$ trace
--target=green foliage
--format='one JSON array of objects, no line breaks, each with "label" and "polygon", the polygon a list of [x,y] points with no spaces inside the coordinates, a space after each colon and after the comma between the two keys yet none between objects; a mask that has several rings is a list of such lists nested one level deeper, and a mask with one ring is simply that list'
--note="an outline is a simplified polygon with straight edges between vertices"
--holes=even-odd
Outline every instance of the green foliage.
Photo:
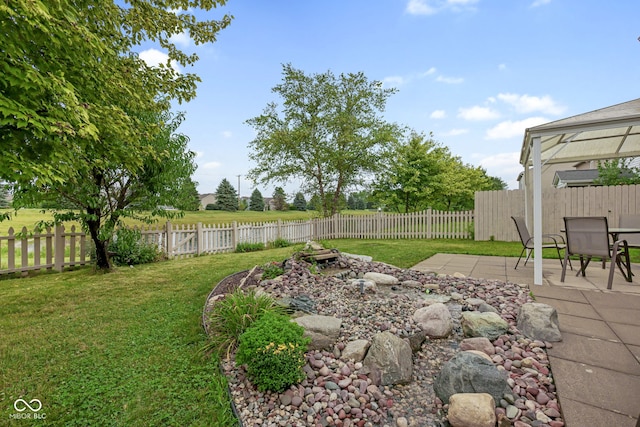
[{"label": "green foliage", "polygon": [[273,197],[273,201],[274,209],[277,211],[282,211],[287,209],[288,207],[286,200],[286,195],[283,188],[281,187],[276,187],[272,196]]},{"label": "green foliage", "polygon": [[287,247],[291,245],[291,242],[283,238],[277,238],[277,239],[273,241],[268,243],[268,248],[282,248]]},{"label": "green foliage", "polygon": [[304,196],[301,192],[297,192],[295,196],[293,203],[294,210],[295,209],[299,211],[306,211],[307,209],[307,203]]},{"label": "green foliage", "polygon": [[259,390],[280,392],[293,384],[297,384],[305,378],[302,368],[305,363],[304,355],[310,339],[303,336],[304,332],[303,328],[290,320],[287,316],[269,312],[262,316],[240,336],[238,350],[236,354],[236,363],[247,365],[247,371],[252,380]]},{"label": "green foliage", "polygon": [[262,279],[267,280],[272,279],[281,275],[285,272],[281,264],[282,263],[273,262],[265,264],[261,267],[262,273]]},{"label": "green foliage", "polygon": [[124,228],[119,228],[116,233],[113,239],[108,246],[108,250],[113,253],[111,260],[117,265],[134,265],[150,263],[161,259],[162,254],[157,245],[149,243],[143,241],[139,230]]},{"label": "green foliage", "polygon": [[221,181],[215,193],[216,197],[216,205],[219,210],[229,211],[234,212],[238,210],[238,195],[235,189],[226,178]]},{"label": "green foliage", "polygon": [[404,140],[399,140],[388,152],[385,168],[377,174],[373,186],[375,199],[389,210],[403,213],[421,211],[430,207],[441,210],[466,210],[473,209],[475,191],[496,189],[501,183],[494,178],[488,177],[483,169],[464,164],[460,158],[452,155],[448,148],[433,140],[432,135],[428,136],[411,131]]},{"label": "green foliage", "polygon": [[[195,74],[177,71],[168,65],[173,60],[183,67],[195,64],[198,55],[183,53],[172,40],[174,35],[189,34],[196,45],[214,42],[218,33],[231,22],[232,16],[224,16],[219,20],[202,21],[191,11],[198,8],[207,11],[224,4],[226,0],[194,0],[187,5],[183,0],[170,0],[159,2],[126,2],[103,0],[88,0],[81,3],[69,0],[43,1],[15,0],[0,3],[0,33],[3,37],[0,65],[0,179],[23,183],[36,180],[39,185],[48,186],[64,182],[79,169],[77,163],[91,161],[99,167],[102,161],[116,157],[130,170],[143,165],[139,156],[147,150],[144,140],[153,135],[155,126],[149,126],[139,120],[138,113],[167,111],[169,100],[188,101],[195,97],[196,83],[201,79]],[[169,58],[166,64],[151,68],[135,53],[148,44],[159,44],[167,53]]]},{"label": "green foliage", "polygon": [[229,357],[230,353],[237,348],[239,337],[256,321],[267,312],[284,313],[283,308],[275,304],[272,298],[265,294],[257,296],[253,290],[245,292],[241,289],[237,289],[228,294],[224,298],[215,302],[207,318],[208,331],[210,338],[205,350],[212,350],[221,356]]},{"label": "green foliage", "polygon": [[263,243],[259,243],[241,242],[236,245],[236,249],[235,252],[243,253],[244,252],[251,252],[260,251],[265,249],[265,245]]},{"label": "green foliage", "polygon": [[252,193],[250,198],[249,205],[249,209],[252,211],[264,211],[265,206],[264,201],[264,199],[260,191],[256,188]]},{"label": "green foliage", "polygon": [[640,168],[630,166],[631,159],[610,159],[612,160],[598,161],[598,177],[593,183],[606,186],[617,185],[625,185],[640,184]]},{"label": "green foliage", "polygon": [[319,74],[306,74],[287,63],[283,68],[283,82],[272,89],[282,100],[282,109],[275,103],[269,103],[261,115],[246,121],[256,130],[256,137],[249,145],[251,150],[249,157],[257,166],[249,171],[249,177],[258,183],[286,182],[299,177],[307,194],[319,194],[320,210],[324,216],[331,216],[340,210],[340,204],[346,189],[362,184],[364,177],[381,167],[380,158],[385,148],[395,139],[398,132],[398,126],[384,122],[380,114],[385,108],[387,100],[396,90],[383,88],[381,82],[368,80],[362,72],[336,75],[329,71]]},{"label": "green foliage", "polygon": [[220,210],[216,204],[211,204],[211,203],[206,205],[205,210]]}]

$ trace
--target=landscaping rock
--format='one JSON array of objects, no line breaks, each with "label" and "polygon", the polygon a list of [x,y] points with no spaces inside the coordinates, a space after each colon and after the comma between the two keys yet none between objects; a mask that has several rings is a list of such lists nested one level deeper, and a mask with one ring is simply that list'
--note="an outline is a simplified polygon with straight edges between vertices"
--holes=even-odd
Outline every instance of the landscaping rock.
[{"label": "landscaping rock", "polygon": [[426,335],[432,338],[443,338],[449,336],[453,329],[453,320],[450,312],[446,305],[439,303],[435,303],[417,310],[413,315],[414,320]]},{"label": "landscaping rock", "polygon": [[494,427],[496,423],[495,406],[495,402],[492,396],[486,393],[463,393],[451,395],[449,401],[448,421],[452,427]]},{"label": "landscaping rock", "polygon": [[310,350],[319,350],[331,348],[335,342],[339,334],[342,323],[342,319],[330,316],[314,315],[300,317],[292,320],[305,329],[305,336],[312,338],[308,348]]},{"label": "landscaping rock", "polygon": [[443,366],[434,383],[434,390],[436,394],[443,402],[447,403],[452,395],[459,393],[489,393],[494,399],[494,401],[499,401],[505,393],[511,392],[507,382],[507,373],[496,368],[493,363],[481,356],[466,351],[457,354]]},{"label": "landscaping rock", "polygon": [[359,362],[363,360],[370,346],[370,341],[363,339],[348,342],[343,350],[342,349],[341,358],[345,360],[352,360],[355,362]]},{"label": "landscaping rock", "polygon": [[462,317],[461,324],[465,337],[485,337],[490,340],[494,340],[508,331],[509,327],[508,323],[497,314],[492,312],[488,312],[482,313],[474,311],[467,312],[463,312]]},{"label": "landscaping rock", "polygon": [[373,337],[372,342],[363,363],[369,370],[373,379],[379,379],[379,385],[407,384],[411,381],[413,369],[412,354],[411,348],[406,341],[391,333],[386,331],[377,334]]},{"label": "landscaping rock", "polygon": [[556,309],[549,305],[541,303],[526,303],[520,307],[517,318],[517,328],[526,336],[532,339],[541,341],[554,342],[562,341],[562,337],[559,328],[558,321],[558,317]]},{"label": "landscaping rock", "polygon": [[387,285],[391,286],[399,284],[399,279],[393,276],[387,274],[381,273],[372,272],[368,272],[364,274],[363,279],[370,280],[374,282],[378,285]]}]

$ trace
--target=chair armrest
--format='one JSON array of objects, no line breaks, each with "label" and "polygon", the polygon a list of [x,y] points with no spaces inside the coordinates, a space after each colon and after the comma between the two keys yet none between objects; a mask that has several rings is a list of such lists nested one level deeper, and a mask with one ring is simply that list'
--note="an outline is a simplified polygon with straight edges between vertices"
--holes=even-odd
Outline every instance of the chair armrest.
[{"label": "chair armrest", "polygon": [[557,238],[559,238],[560,242],[563,244],[565,244],[565,240],[563,236],[559,234],[543,234],[542,237],[545,238],[545,237],[550,239],[553,240],[556,245],[558,244],[558,242]]}]

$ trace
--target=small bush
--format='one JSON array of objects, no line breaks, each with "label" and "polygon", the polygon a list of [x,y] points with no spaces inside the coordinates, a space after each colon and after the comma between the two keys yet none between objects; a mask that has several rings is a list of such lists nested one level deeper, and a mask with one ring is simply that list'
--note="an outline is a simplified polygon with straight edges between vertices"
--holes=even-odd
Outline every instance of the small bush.
[{"label": "small bush", "polygon": [[212,350],[227,357],[237,347],[238,339],[245,331],[249,327],[263,315],[268,312],[284,314],[284,309],[276,305],[273,299],[267,295],[257,296],[254,291],[243,292],[241,289],[237,289],[232,293],[227,294],[224,299],[215,302],[208,316],[208,328],[210,336],[209,342],[205,350]]},{"label": "small bush", "polygon": [[262,279],[267,280],[272,279],[281,275],[285,272],[281,264],[282,263],[271,262],[266,264],[261,267],[262,271]]},{"label": "small bush", "polygon": [[291,244],[288,240],[281,238],[279,238],[269,243],[268,247],[271,248],[282,248],[291,246]]},{"label": "small bush", "polygon": [[157,245],[142,241],[141,235],[140,231],[133,229],[122,228],[117,230],[113,240],[109,245],[108,249],[112,254],[111,259],[117,265],[133,265],[149,263],[157,261],[162,257],[162,255]]},{"label": "small bush", "polygon": [[251,252],[260,251],[265,249],[265,245],[262,243],[249,243],[245,242],[243,243],[238,243],[236,247],[236,252],[240,253]]},{"label": "small bush", "polygon": [[280,314],[270,312],[265,314],[241,335],[236,358],[237,363],[247,365],[247,371],[253,382],[261,391],[268,391],[281,392],[291,385],[296,384],[304,379],[305,375],[302,369],[305,363],[304,353],[311,339],[303,337],[304,329],[285,316]]}]

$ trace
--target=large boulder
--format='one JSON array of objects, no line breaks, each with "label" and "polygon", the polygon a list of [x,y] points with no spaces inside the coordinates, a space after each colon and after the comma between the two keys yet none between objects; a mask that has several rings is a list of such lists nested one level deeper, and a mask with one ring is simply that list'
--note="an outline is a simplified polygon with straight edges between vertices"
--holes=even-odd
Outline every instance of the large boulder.
[{"label": "large boulder", "polygon": [[294,321],[305,329],[304,335],[312,339],[308,347],[309,350],[324,350],[332,348],[339,334],[342,322],[342,320],[331,316],[313,315],[297,317]]},{"label": "large boulder", "polygon": [[405,384],[411,382],[413,370],[412,353],[409,343],[405,340],[387,331],[376,334],[373,338],[371,345],[364,360],[363,364],[367,369],[374,383],[382,385]]},{"label": "large boulder", "polygon": [[465,337],[485,337],[492,341],[504,334],[508,331],[509,327],[508,323],[497,314],[492,312],[486,312],[482,313],[475,311],[462,312],[461,326]]},{"label": "large boulder", "polygon": [[506,371],[501,371],[496,368],[492,362],[481,356],[470,352],[464,351],[456,354],[454,357],[444,364],[434,383],[434,390],[437,396],[445,403],[449,402],[449,398],[453,395],[459,393],[486,393],[492,396],[495,402],[500,401],[504,394],[511,391],[507,382],[507,375]]},{"label": "large boulder", "polygon": [[486,393],[462,393],[452,395],[449,400],[448,421],[452,427],[494,427],[496,423],[495,406],[495,402],[492,396]]},{"label": "large boulder", "polygon": [[517,328],[526,336],[531,339],[552,342],[562,341],[562,337],[559,329],[557,309],[549,305],[541,303],[526,303],[520,307],[517,318]]},{"label": "large boulder", "polygon": [[453,329],[453,320],[450,312],[445,304],[441,303],[435,303],[417,310],[413,313],[413,319],[426,335],[432,338],[444,338],[449,336]]},{"label": "large boulder", "polygon": [[473,337],[471,338],[467,338],[462,340],[459,346],[460,350],[476,350],[481,351],[485,353],[490,356],[495,354],[495,347],[489,339],[485,337]]}]

